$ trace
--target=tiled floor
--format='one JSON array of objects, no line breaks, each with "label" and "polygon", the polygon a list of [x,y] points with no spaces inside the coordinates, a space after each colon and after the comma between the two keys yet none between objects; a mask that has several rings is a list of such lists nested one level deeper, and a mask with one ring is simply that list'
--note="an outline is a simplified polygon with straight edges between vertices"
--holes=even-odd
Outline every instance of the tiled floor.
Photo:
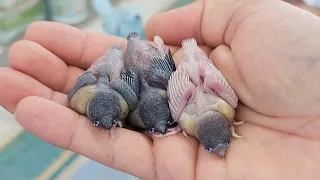
[{"label": "tiled floor", "polygon": [[14,116],[10,113],[0,106],[0,151],[11,141],[19,135],[23,130],[23,128],[14,120]]}]

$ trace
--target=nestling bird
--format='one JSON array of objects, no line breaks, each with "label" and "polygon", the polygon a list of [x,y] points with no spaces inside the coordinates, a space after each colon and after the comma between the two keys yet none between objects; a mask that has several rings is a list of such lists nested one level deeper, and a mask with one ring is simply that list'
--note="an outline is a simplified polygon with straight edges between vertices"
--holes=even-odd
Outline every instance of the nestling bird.
[{"label": "nestling bird", "polygon": [[139,86],[138,105],[136,109],[130,112],[127,119],[127,123],[136,128],[150,131],[154,136],[159,137],[173,135],[179,132],[180,128],[169,128],[173,123],[169,106],[166,89],[168,85],[168,81],[171,75],[175,70],[175,65],[173,61],[171,52],[169,48],[165,48],[162,40],[159,36],[154,37],[155,47],[140,39],[138,33],[133,32],[128,35],[127,40],[128,40],[127,49],[124,56],[125,69],[139,79]]},{"label": "nestling bird", "polygon": [[185,135],[188,136],[196,137],[208,152],[213,152],[223,158],[224,158],[232,137],[242,138],[234,131],[234,125],[242,124],[244,122],[234,122],[235,110],[238,104],[238,98],[235,93],[222,74],[212,63],[204,52],[199,48],[195,39],[192,38],[182,41],[183,55],[182,55],[180,64],[175,72],[171,76],[169,81],[168,90],[169,106],[172,114],[173,120],[177,122]]},{"label": "nestling bird", "polygon": [[97,126],[103,127],[109,130],[113,127],[117,126],[122,127],[129,112],[131,110],[135,109],[138,102],[136,94],[136,91],[138,91],[137,83],[132,82],[132,78],[128,77],[123,71],[123,51],[121,45],[114,45],[107,54],[95,60],[91,66],[79,77],[77,81],[71,89],[68,95],[69,103],[70,108],[81,114],[86,116]]}]

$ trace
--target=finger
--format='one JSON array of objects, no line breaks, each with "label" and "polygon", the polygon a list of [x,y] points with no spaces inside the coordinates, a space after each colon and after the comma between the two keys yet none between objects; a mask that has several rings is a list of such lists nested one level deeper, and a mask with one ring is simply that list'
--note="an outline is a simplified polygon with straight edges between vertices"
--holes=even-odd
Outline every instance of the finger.
[{"label": "finger", "polygon": [[151,142],[145,137],[139,133],[120,128],[114,129],[114,134],[111,138],[109,133],[103,129],[99,129],[91,124],[84,116],[80,116],[75,112],[66,107],[39,97],[27,97],[21,101],[18,105],[16,113],[16,118],[22,126],[32,133],[46,141],[54,145],[83,155],[98,162],[118,170],[127,172],[131,174],[135,175],[144,179],[154,179],[154,172],[152,151],[150,146]]},{"label": "finger", "polygon": [[[187,138],[181,133],[176,135],[163,138],[153,138],[154,151],[154,155],[157,159],[156,167],[159,171],[158,172],[158,179],[193,179],[194,174],[196,174],[195,170],[195,166],[197,158],[197,152],[198,144],[197,140],[191,137]],[[178,172],[185,172],[183,173],[176,173]]]},{"label": "finger", "polygon": [[[162,37],[166,43],[174,45],[180,45],[181,41],[188,38],[193,37],[197,40],[199,44],[205,44],[214,47],[225,43],[225,35],[231,21],[233,17],[236,12],[245,2],[239,1],[235,2],[234,0],[210,0],[212,1],[206,0],[208,1],[196,1],[186,6],[156,15],[149,20],[146,25],[146,33],[149,39],[153,37],[153,36],[158,35]],[[231,29],[236,29],[237,24],[232,24]],[[233,31],[229,31],[231,32],[227,35],[232,35]]]},{"label": "finger", "polygon": [[14,112],[17,105],[22,98],[29,96],[37,96],[52,100],[60,104],[67,105],[67,100],[66,95],[56,92],[52,91],[51,89],[37,81],[31,77],[10,68],[0,68],[0,105],[12,113]]},{"label": "finger", "polygon": [[179,46],[181,45],[181,41],[189,37],[195,37],[200,44],[203,43],[200,31],[201,16],[203,9],[204,3],[201,1],[197,1],[181,8],[176,9],[163,13],[153,16],[147,23],[145,28],[146,36],[150,39],[157,35],[163,38],[165,44],[169,44]]},{"label": "finger", "polygon": [[126,39],[119,37],[103,34],[94,33],[88,32],[83,31],[72,26],[54,22],[35,22],[29,26],[26,32],[25,37],[26,40],[34,41],[58,56],[61,59],[65,61],[67,65],[76,66],[82,68],[87,69],[92,62],[100,56],[104,54],[111,46],[115,44],[120,44],[125,50],[126,44]]},{"label": "finger", "polygon": [[[278,131],[286,134],[295,135],[301,137],[303,137],[309,139],[320,140],[320,133],[317,129],[320,127],[320,123],[319,118],[297,118],[291,117],[273,118],[269,116],[266,116],[252,110],[246,106],[241,105],[237,108],[236,115],[236,119],[243,120],[246,122],[259,126]],[[254,117],[256,118],[251,118]]]},{"label": "finger", "polygon": [[222,73],[230,85],[234,90],[241,101],[246,104],[252,105],[253,103],[250,92],[249,91],[242,77],[237,68],[236,62],[234,59],[232,52],[229,47],[228,47],[224,45],[221,45],[214,49],[210,54],[209,57],[215,65]]},{"label": "finger", "polygon": [[216,177],[216,179],[228,179],[230,178],[226,175],[229,174],[226,172],[228,167],[227,167],[225,162],[221,158],[214,154],[206,152],[203,146],[199,146],[197,163],[196,166],[197,171],[195,179],[207,179],[207,177]]},{"label": "finger", "polygon": [[69,90],[78,77],[84,70],[80,69],[81,68],[67,66],[65,62],[55,55],[40,45],[34,42],[26,40],[22,40],[17,42],[13,44],[9,51],[9,63],[12,68],[16,70],[24,73],[32,77],[53,90],[65,93]]}]

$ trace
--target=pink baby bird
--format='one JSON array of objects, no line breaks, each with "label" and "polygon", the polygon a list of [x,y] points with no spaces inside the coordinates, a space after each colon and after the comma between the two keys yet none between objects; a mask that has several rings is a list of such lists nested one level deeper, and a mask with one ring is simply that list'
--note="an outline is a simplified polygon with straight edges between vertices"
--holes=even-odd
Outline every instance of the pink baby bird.
[{"label": "pink baby bird", "polygon": [[238,98],[237,96],[220,71],[215,67],[204,52],[199,48],[195,39],[191,38],[192,39],[187,39],[182,42],[183,53],[180,64],[175,72],[171,76],[168,85],[168,93],[169,105],[172,115],[173,120],[177,122],[185,135],[189,135],[198,139],[208,152],[214,152],[221,157],[224,158],[227,150],[230,145],[231,136],[241,138],[241,136],[237,135],[234,129],[234,125],[239,125],[243,123],[243,121],[239,122],[234,121],[235,109],[238,104]]}]

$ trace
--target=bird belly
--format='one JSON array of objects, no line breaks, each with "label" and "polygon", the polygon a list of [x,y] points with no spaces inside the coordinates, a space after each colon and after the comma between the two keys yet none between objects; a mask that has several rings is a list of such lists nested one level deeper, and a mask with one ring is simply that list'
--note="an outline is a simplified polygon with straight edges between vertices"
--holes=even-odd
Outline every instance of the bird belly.
[{"label": "bird belly", "polygon": [[91,86],[86,86],[79,89],[73,96],[70,101],[70,108],[82,115],[86,115],[87,113],[87,107],[90,101],[93,97],[95,93],[96,87],[95,85],[89,85]]},{"label": "bird belly", "polygon": [[217,95],[209,94],[205,94],[205,97],[207,101],[210,105],[211,108],[216,111],[222,114],[229,122],[233,122],[234,121],[235,111],[227,102],[218,96]]},{"label": "bird belly", "polygon": [[186,133],[191,136],[195,137],[195,130],[197,118],[196,108],[195,104],[191,104],[187,105],[179,117],[178,122],[181,129]]},{"label": "bird belly", "polygon": [[127,118],[128,124],[136,128],[145,129],[146,129],[146,127],[143,122],[140,116],[140,114],[139,105],[136,109],[130,112]]}]

